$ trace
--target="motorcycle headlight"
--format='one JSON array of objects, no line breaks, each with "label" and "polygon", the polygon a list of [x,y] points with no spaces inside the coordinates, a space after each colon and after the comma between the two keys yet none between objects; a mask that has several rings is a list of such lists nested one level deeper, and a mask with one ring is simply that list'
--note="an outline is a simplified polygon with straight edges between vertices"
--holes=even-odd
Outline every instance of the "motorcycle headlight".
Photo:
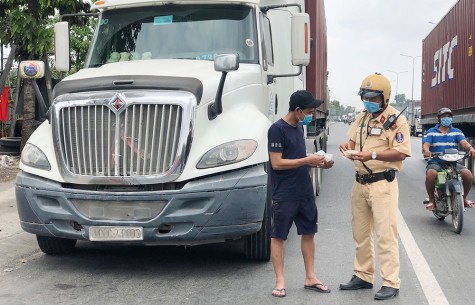
[{"label": "motorcycle headlight", "polygon": [[46,170],[50,170],[51,168],[50,164],[45,154],[37,147],[31,144],[27,143],[24,147],[22,152],[21,155],[21,162],[28,166],[40,169]]},{"label": "motorcycle headlight", "polygon": [[218,146],[212,149],[205,153],[198,163],[197,166],[198,169],[203,169],[231,164],[244,160],[250,157],[255,151],[257,147],[257,142],[254,140],[236,140],[238,141],[229,142]]}]

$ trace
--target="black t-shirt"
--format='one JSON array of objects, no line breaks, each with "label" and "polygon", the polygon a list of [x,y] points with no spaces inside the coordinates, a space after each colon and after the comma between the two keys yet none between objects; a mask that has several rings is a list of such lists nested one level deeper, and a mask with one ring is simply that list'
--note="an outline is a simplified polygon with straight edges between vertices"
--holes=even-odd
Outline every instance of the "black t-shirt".
[{"label": "black t-shirt", "polygon": [[[274,170],[270,167],[271,180],[273,188],[273,193],[272,198],[274,202],[289,201],[298,200],[314,196],[314,192],[309,173],[309,167],[305,165],[297,168],[285,170]],[[306,150],[303,127],[299,126],[294,127],[285,122],[282,118],[271,126],[268,131],[268,151],[282,153],[282,159],[298,159],[306,157]]]}]

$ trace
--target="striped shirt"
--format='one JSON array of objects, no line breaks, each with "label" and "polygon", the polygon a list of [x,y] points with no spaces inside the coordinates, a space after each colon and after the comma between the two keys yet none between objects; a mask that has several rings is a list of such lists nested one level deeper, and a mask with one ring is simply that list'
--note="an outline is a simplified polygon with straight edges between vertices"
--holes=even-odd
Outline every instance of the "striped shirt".
[{"label": "striped shirt", "polygon": [[[458,149],[459,142],[465,139],[463,132],[459,128],[450,127],[447,133],[442,133],[439,128],[441,126],[438,124],[426,132],[423,138],[423,143],[429,143],[430,145],[429,149],[432,153],[437,152],[437,153],[444,152],[445,149]],[[445,162],[437,158],[435,159],[429,159],[428,164],[436,162],[441,163]]]}]

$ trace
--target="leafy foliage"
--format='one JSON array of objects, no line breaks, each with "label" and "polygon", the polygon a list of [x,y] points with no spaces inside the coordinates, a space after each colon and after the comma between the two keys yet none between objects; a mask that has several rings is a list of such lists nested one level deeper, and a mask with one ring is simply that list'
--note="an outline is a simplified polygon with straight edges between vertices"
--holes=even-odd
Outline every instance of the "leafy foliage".
[{"label": "leafy foliage", "polygon": [[350,113],[355,112],[355,107],[347,106],[346,107],[337,100],[332,100],[334,101],[330,102],[330,110],[329,110],[331,115],[335,115],[337,116],[344,115]]},{"label": "leafy foliage", "polygon": [[405,94],[399,94],[395,96],[395,102],[391,103],[390,104],[390,105],[395,106],[399,106],[406,105],[406,99]]},{"label": "leafy foliage", "polygon": [[[82,2],[84,0],[2,0],[0,3],[0,23],[2,26],[0,29],[0,40],[4,44],[13,44],[17,45],[16,60],[39,59],[52,50],[54,33],[53,32],[52,17],[59,11],[60,14],[83,12],[89,12],[90,4]],[[81,25],[85,25],[78,19],[73,19],[72,24]]]}]

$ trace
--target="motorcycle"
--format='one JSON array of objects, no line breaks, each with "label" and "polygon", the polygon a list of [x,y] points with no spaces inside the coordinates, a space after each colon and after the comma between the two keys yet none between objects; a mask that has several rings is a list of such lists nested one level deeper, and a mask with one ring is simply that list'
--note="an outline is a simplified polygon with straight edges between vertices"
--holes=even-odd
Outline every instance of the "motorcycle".
[{"label": "motorcycle", "polygon": [[[448,215],[452,214],[452,222],[455,233],[460,234],[463,227],[463,220],[464,202],[463,195],[464,193],[461,172],[457,167],[457,162],[465,159],[470,155],[465,152],[454,149],[447,149],[442,153],[434,153],[431,155],[433,156],[425,159],[438,158],[446,162],[442,170],[437,173],[435,193],[435,206],[432,211],[434,215],[438,220],[443,221]],[[425,199],[423,204],[428,204],[429,200]]]}]

